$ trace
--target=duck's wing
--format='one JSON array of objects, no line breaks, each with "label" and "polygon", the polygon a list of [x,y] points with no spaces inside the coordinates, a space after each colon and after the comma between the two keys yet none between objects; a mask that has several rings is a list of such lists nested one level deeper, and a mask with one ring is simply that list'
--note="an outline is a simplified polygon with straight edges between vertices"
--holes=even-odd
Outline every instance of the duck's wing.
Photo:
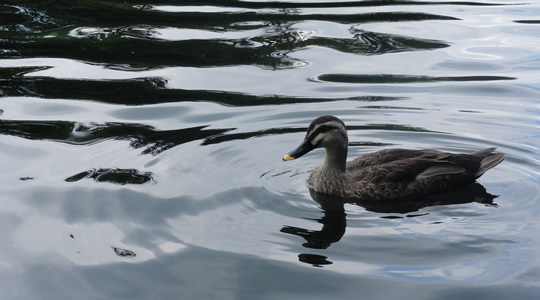
[{"label": "duck's wing", "polygon": [[395,149],[388,149],[379,151],[361,156],[347,163],[348,170],[353,170],[370,166],[376,166],[399,161],[415,159],[420,158],[434,160],[441,160],[451,155],[452,154],[430,149],[419,150],[403,149],[397,148]]},{"label": "duck's wing", "polygon": [[377,200],[398,200],[418,198],[426,195],[448,191],[473,183],[478,177],[504,160],[504,154],[496,154],[490,153],[495,149],[486,149],[470,154],[454,154],[431,150],[398,150],[378,153],[368,155],[369,160],[360,160],[348,165],[347,172],[351,186],[349,188],[355,198]]},{"label": "duck's wing", "polygon": [[366,180],[373,183],[394,182],[402,182],[419,181],[441,176],[456,175],[464,180],[472,181],[480,176],[504,160],[505,154],[495,154],[491,153],[496,148],[489,148],[469,154],[454,154],[433,150],[418,150],[396,149],[385,150],[373,153],[352,162],[347,165],[347,172],[356,180]]},{"label": "duck's wing", "polygon": [[409,158],[411,159],[393,161],[377,165],[371,165],[361,168],[348,170],[348,173],[351,177],[352,181],[362,181],[377,185],[378,184],[396,182],[404,183],[411,182],[418,179],[423,179],[434,176],[448,174],[455,174],[465,171],[461,167],[431,159]]}]

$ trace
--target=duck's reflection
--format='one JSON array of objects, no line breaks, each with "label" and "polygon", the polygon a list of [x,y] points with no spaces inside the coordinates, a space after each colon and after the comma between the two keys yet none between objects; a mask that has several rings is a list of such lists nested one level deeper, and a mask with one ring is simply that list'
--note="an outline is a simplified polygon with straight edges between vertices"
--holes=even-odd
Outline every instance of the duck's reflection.
[{"label": "duck's reflection", "polygon": [[[497,206],[493,201],[497,196],[488,193],[484,187],[479,183],[475,183],[464,188],[452,192],[409,201],[391,202],[359,201],[360,200],[348,201],[328,195],[318,193],[310,188],[310,195],[320,205],[323,215],[320,219],[311,219],[322,224],[322,229],[318,231],[284,225],[280,231],[286,233],[302,237],[306,242],[302,244],[304,247],[314,249],[326,249],[333,243],[338,242],[344,236],[346,229],[346,215],[344,206],[346,203],[358,205],[364,207],[366,210],[379,213],[394,213],[405,214],[417,211],[425,207],[434,206],[471,203],[475,202],[484,204],[488,206],[496,207]],[[299,261],[318,266],[333,264],[325,256],[314,254],[303,253],[299,255]],[[405,215],[405,217],[411,217],[422,216],[423,214]],[[382,218],[388,218],[388,216],[382,216]]]},{"label": "duck's reflection", "polygon": [[344,202],[327,195],[319,194],[310,188],[310,193],[313,199],[320,204],[323,211],[323,216],[319,219],[311,219],[322,224],[322,229],[319,231],[315,231],[297,227],[289,226],[285,226],[279,231],[303,237],[306,241],[303,246],[307,248],[318,249],[326,249],[333,243],[339,241],[345,232],[346,226],[346,216],[344,206]]}]

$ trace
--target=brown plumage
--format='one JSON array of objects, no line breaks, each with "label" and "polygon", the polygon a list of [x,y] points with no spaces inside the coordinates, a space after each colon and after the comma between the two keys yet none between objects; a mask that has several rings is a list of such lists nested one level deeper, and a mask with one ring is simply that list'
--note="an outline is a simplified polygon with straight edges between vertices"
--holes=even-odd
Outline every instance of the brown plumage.
[{"label": "brown plumage", "polygon": [[427,195],[444,192],[456,189],[472,183],[490,169],[494,167],[505,159],[505,155],[492,153],[496,148],[489,148],[469,154],[455,154],[428,149],[423,150],[393,149],[382,150],[359,157],[346,163],[348,143],[348,139],[345,124],[338,118],[331,116],[323,116],[316,119],[310,124],[305,139],[299,147],[284,156],[282,160],[291,160],[299,157],[316,148],[326,148],[326,156],[322,165],[314,169],[309,177],[308,182],[317,192],[348,199],[375,200],[405,200],[419,198]]}]

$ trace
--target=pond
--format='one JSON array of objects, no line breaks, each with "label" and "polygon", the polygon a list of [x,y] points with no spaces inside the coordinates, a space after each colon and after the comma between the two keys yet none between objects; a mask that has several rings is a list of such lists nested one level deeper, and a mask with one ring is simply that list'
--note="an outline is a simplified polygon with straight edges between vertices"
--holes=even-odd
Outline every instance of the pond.
[{"label": "pond", "polygon": [[[540,290],[540,4],[508,0],[476,1],[209,1],[156,1],[148,5],[137,1],[6,1],[0,4],[0,222],[3,233],[0,242],[0,299],[447,299],[538,299]],[[433,201],[388,205],[335,204],[319,200],[306,184],[310,172],[324,160],[324,150],[316,150],[296,160],[284,163],[282,156],[300,144],[311,121],[320,115],[336,115],[348,125],[349,159],[379,150],[392,148],[435,149],[465,154],[492,146],[507,159],[466,188],[438,196]]]}]

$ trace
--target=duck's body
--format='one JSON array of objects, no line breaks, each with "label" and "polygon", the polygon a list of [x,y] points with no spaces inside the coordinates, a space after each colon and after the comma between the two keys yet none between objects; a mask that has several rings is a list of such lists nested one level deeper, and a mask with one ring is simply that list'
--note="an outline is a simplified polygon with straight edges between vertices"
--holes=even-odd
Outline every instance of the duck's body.
[{"label": "duck's body", "polygon": [[387,149],[362,156],[346,163],[348,141],[346,128],[343,122],[334,116],[325,116],[315,119],[310,125],[305,139],[299,147],[283,157],[284,161],[299,157],[316,148],[326,148],[325,160],[322,165],[314,169],[309,177],[308,182],[317,192],[349,199],[374,200],[404,200],[418,198],[428,195],[453,190],[472,183],[479,177],[505,159],[505,154],[493,154],[494,148],[489,148],[469,154],[455,154],[432,150]]}]

